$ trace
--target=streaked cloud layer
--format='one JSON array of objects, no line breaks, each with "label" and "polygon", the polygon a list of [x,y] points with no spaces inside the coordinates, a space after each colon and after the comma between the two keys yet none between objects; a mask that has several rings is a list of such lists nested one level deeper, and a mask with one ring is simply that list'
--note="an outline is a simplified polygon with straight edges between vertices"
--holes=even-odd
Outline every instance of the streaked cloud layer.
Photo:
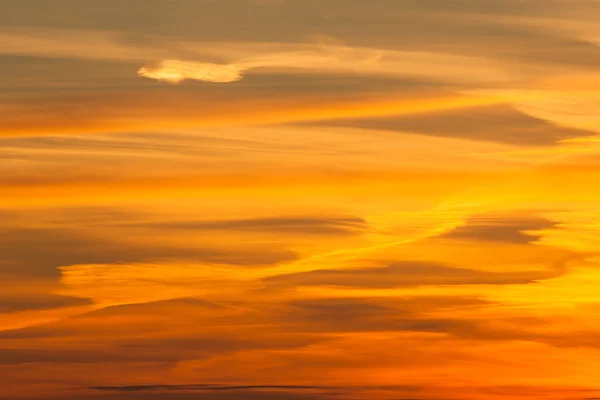
[{"label": "streaked cloud layer", "polygon": [[600,307],[599,175],[600,15],[593,0],[372,0],[187,0],[75,1],[0,0],[0,218],[0,400],[100,400],[373,400],[554,400],[599,398],[600,332],[596,315]]}]

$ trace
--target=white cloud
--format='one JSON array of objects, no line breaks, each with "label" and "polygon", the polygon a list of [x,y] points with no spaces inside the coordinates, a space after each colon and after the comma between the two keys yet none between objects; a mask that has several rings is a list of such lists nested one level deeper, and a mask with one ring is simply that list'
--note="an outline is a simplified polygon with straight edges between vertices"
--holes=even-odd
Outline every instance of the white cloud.
[{"label": "white cloud", "polygon": [[[417,77],[456,83],[483,85],[507,82],[515,78],[514,72],[493,61],[481,58],[437,53],[408,51],[395,51],[332,45],[263,43],[231,48],[228,55],[226,45],[218,50],[217,44],[207,44],[202,47],[203,53],[215,55],[230,60],[230,64],[219,64],[203,62],[176,60],[164,60],[155,68],[144,67],[138,71],[141,76],[174,83],[180,82],[186,79],[214,82],[233,82],[241,79],[244,72],[250,70],[263,71],[300,71],[322,73],[337,73],[368,76],[403,77]],[[235,55],[242,53],[243,57],[235,59]]]},{"label": "white cloud", "polygon": [[221,64],[193,62],[189,62],[174,60],[164,60],[155,67],[143,67],[137,72],[140,76],[172,83],[178,83],[187,79],[200,81],[224,83],[237,81],[241,79],[243,70],[240,68],[230,64],[225,65]]}]

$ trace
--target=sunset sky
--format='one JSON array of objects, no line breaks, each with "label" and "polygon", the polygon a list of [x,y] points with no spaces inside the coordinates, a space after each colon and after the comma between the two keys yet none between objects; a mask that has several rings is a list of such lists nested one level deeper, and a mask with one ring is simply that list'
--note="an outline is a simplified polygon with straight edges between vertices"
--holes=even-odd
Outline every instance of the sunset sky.
[{"label": "sunset sky", "polygon": [[0,400],[598,400],[600,393],[600,0],[0,0]]}]

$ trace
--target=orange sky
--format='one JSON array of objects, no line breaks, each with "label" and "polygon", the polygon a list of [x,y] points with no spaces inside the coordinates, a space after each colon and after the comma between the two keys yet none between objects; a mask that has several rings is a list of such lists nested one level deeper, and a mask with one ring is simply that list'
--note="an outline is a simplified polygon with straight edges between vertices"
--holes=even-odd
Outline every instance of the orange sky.
[{"label": "orange sky", "polygon": [[133,0],[77,1],[0,0],[0,389],[0,400],[593,400],[600,397],[600,293],[600,138],[600,27],[600,13],[595,0]]}]

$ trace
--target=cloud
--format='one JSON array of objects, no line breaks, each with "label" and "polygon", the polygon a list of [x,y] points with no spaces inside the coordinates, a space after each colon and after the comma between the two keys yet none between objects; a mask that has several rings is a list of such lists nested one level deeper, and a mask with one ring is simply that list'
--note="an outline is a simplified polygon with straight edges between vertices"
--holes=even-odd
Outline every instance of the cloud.
[{"label": "cloud", "polygon": [[324,298],[300,300],[290,302],[287,314],[277,317],[290,325],[281,326],[283,330],[292,329],[299,323],[303,332],[325,333],[329,334],[351,332],[396,332],[453,333],[456,327],[468,327],[474,324],[469,318],[435,317],[435,313],[442,311],[459,313],[471,310],[483,310],[495,304],[476,298],[464,298],[420,296],[380,300],[366,298],[362,299],[348,299],[344,298],[328,299]]},{"label": "cloud", "polygon": [[[386,391],[401,396],[417,395],[424,389],[416,385],[363,386],[307,385],[268,385],[263,384],[251,385],[196,384],[180,385],[159,385],[119,386],[109,386],[89,387],[88,389],[101,392],[149,393],[156,392],[171,396],[184,392],[196,393],[209,392],[234,392],[236,396],[253,399],[255,395],[263,396],[262,399],[270,399],[273,395],[275,400],[293,399],[302,400],[307,398],[314,399],[346,398],[348,396],[355,396],[359,393],[368,396],[377,396],[377,392]],[[398,397],[397,400],[418,400],[413,397]],[[203,399],[212,397],[204,397],[209,395],[201,395]]]},{"label": "cloud", "polygon": [[562,140],[581,137],[589,137],[595,135],[594,131],[558,126],[545,120],[533,117],[510,106],[500,105],[496,106],[434,112],[422,115],[375,118],[368,118],[349,120],[324,121],[304,125],[321,125],[340,126],[392,131],[399,132],[410,132],[426,135],[446,137],[455,137],[473,140],[489,141],[521,145],[550,145],[555,144]]},{"label": "cloud", "polygon": [[[68,393],[62,393],[58,395],[46,394],[43,399],[52,400],[86,400],[90,399],[105,400],[234,400],[241,398],[251,400],[324,400],[335,399],[352,394],[354,388],[330,385],[326,386],[262,384],[252,385],[196,384],[183,385],[171,384],[146,384],[148,385],[98,386],[91,386],[87,387],[83,385],[71,388]],[[398,386],[397,388],[389,388],[400,394],[406,394],[411,391]],[[378,388],[361,388],[357,389],[373,393]],[[29,397],[21,396],[25,400],[31,400],[38,397]],[[0,399],[6,399],[1,394]],[[409,398],[400,400],[415,400]]]},{"label": "cloud", "polygon": [[[384,48],[425,48],[443,52],[455,52],[485,54],[491,57],[517,60],[555,55],[553,60],[543,60],[568,62],[574,59],[584,61],[594,53],[587,49],[560,59],[555,53],[566,53],[571,46],[577,48],[577,44],[567,40],[570,32],[562,27],[570,22],[577,26],[585,19],[594,20],[585,11],[585,1],[573,0],[571,7],[560,1],[530,2],[489,0],[482,4],[475,1],[461,1],[455,4],[438,1],[416,2],[412,1],[364,3],[353,1],[351,7],[338,0],[330,0],[326,3],[305,5],[289,1],[277,7],[258,9],[247,0],[184,2],[176,8],[160,2],[139,3],[135,6],[124,6],[114,0],[85,8],[71,0],[61,0],[61,7],[70,11],[56,15],[53,8],[40,4],[34,10],[13,0],[5,0],[10,2],[11,18],[5,20],[4,26],[92,28],[117,31],[108,35],[116,44],[129,44],[131,54],[137,53],[132,45],[151,44],[163,51],[170,50],[170,54],[161,58],[146,57],[143,61],[165,59],[177,52],[156,37],[157,33],[183,41],[197,39],[256,42],[272,40],[275,35],[282,42],[295,42],[317,32],[342,38],[350,42],[369,46],[375,43]],[[84,36],[83,32],[72,36],[63,35],[63,41],[70,38],[72,46],[77,46]],[[201,53],[202,43],[195,48],[190,44],[185,55]],[[546,24],[532,24],[536,19],[549,20]],[[369,27],[367,34],[356,27]],[[530,19],[529,25],[515,22]],[[198,24],[198,15],[202,16],[202,23]],[[222,26],[229,26],[225,33]],[[573,29],[573,36],[580,31]],[[89,55],[103,54],[97,51]]]},{"label": "cloud", "polygon": [[[93,307],[82,308],[60,320],[42,321],[36,324],[0,331],[0,339],[9,339],[71,338],[75,336],[92,340],[101,337],[112,340],[123,341],[134,336],[147,337],[139,334],[141,330],[151,329],[161,324],[168,324],[172,326],[178,324],[178,319],[187,314],[195,313],[195,317],[190,317],[185,321],[190,324],[199,323],[205,323],[215,317],[232,312],[230,308],[196,298],[180,298],[176,299],[161,300],[147,303],[128,304],[112,306],[100,309]],[[99,325],[106,326],[111,326],[110,332],[97,329]],[[199,340],[197,344],[202,344]]]},{"label": "cloud", "polygon": [[9,293],[5,292],[0,294],[0,314],[24,311],[37,310],[47,310],[59,308],[82,306],[88,306],[92,303],[87,299],[67,296],[63,296],[50,293],[43,293],[29,292],[21,294]]},{"label": "cloud", "polygon": [[500,285],[523,284],[531,283],[541,279],[547,279],[555,276],[557,272],[549,271],[532,271],[497,273],[455,267],[436,263],[414,262],[406,261],[393,263],[388,267],[355,269],[331,270],[323,269],[315,271],[272,277],[265,279],[266,283],[277,285],[304,286],[340,286],[370,288],[388,288],[412,286],[437,285],[481,285],[485,284]]},{"label": "cloud", "polygon": [[[114,392],[110,393],[78,389],[80,390],[73,390],[72,394],[53,396],[44,395],[44,400],[147,400],[239,400],[240,396],[247,400],[329,400],[336,395],[330,396],[323,393],[306,393],[306,391],[281,390],[277,391],[261,390],[220,391],[222,392],[214,391],[205,393],[173,391],[165,393],[160,391],[151,392]],[[36,400],[40,397],[23,397],[24,400]],[[2,399],[12,400],[15,398],[0,397]],[[413,399],[403,399],[406,400],[415,400]]]},{"label": "cloud", "polygon": [[[119,363],[168,362],[174,362],[185,358],[181,353],[170,351],[161,351],[157,350],[151,353],[144,349],[128,349],[128,351],[116,350],[109,351],[105,348],[97,349],[89,348],[84,350],[64,349],[16,348],[0,348],[0,365],[41,364],[71,364]],[[206,343],[209,345],[216,345],[216,343]]]},{"label": "cloud", "polygon": [[[214,82],[233,82],[239,80],[245,71],[252,70],[259,73],[263,70],[291,72],[298,70],[313,73],[344,74],[364,76],[382,76],[390,78],[421,77],[455,85],[487,85],[513,81],[521,76],[522,72],[493,59],[471,55],[459,55],[441,52],[395,50],[325,44],[280,42],[197,42],[153,35],[140,35],[144,39],[133,43],[120,41],[119,33],[107,31],[57,29],[13,29],[0,31],[0,54],[29,55],[33,56],[125,62],[154,60],[159,63],[154,66],[143,66],[138,72],[141,76],[176,83],[186,79]],[[186,55],[186,58],[172,56]]]},{"label": "cloud", "polygon": [[543,218],[536,218],[501,216],[477,216],[469,219],[465,225],[440,236],[442,238],[469,240],[478,241],[494,241],[519,244],[528,244],[537,241],[543,234],[534,232],[536,231],[547,230],[556,226],[556,223]]},{"label": "cloud", "polygon": [[360,218],[342,218],[294,217],[271,217],[269,218],[263,218],[232,220],[181,221],[146,223],[142,223],[142,226],[158,229],[168,229],[198,231],[245,232],[253,233],[296,234],[319,235],[344,235],[359,234],[368,229],[366,222]]},{"label": "cloud", "polygon": [[[141,76],[173,83],[178,83],[186,79],[222,83],[233,82],[241,79],[244,71],[255,70],[259,73],[262,69],[288,72],[299,71],[318,73],[383,76],[389,78],[416,77],[431,79],[436,81],[466,84],[489,84],[509,81],[515,77],[516,72],[495,64],[492,60],[481,58],[437,53],[384,50],[328,45],[270,43],[245,45],[233,43],[231,53],[244,52],[251,54],[243,59],[234,59],[228,64],[218,64],[188,60],[161,60],[157,67],[143,67],[137,72]],[[442,64],[446,67],[441,69],[430,66]]]},{"label": "cloud", "polygon": [[[0,332],[0,365],[9,365],[28,363],[59,365],[71,364],[118,363],[172,363],[185,360],[207,360],[213,357],[245,351],[260,350],[270,351],[300,349],[311,344],[322,342],[326,338],[289,331],[285,336],[257,324],[262,312],[252,310],[248,307],[239,307],[237,299],[230,298],[231,304],[220,306],[194,299],[181,299],[142,304],[128,304],[91,311],[66,319],[24,328]],[[268,316],[263,314],[265,324],[269,321]]]},{"label": "cloud", "polygon": [[[134,263],[147,261],[184,260],[191,260],[238,265],[263,265],[296,259],[295,255],[290,251],[280,248],[271,251],[247,248],[236,252],[231,249],[205,248],[194,246],[160,245],[149,245],[143,242],[133,243],[92,234],[81,229],[57,228],[23,228],[0,228],[0,249],[2,253],[4,274],[10,272],[25,276],[58,276],[58,267],[82,264],[107,264]],[[33,247],[36,252],[30,252]]]},{"label": "cloud", "polygon": [[288,391],[317,390],[332,389],[331,387],[317,386],[303,386],[281,385],[243,385],[239,386],[216,384],[189,384],[187,385],[155,385],[133,386],[109,386],[91,387],[90,389],[102,391],[123,391],[127,392],[134,391],[174,390],[197,391],[217,391],[260,390],[281,390]]},{"label": "cloud", "polygon": [[80,29],[68,29],[32,27],[14,27],[0,30],[0,54],[26,55],[53,58],[93,60],[106,60],[115,62],[140,61],[151,59],[169,54],[169,50],[165,50],[158,47],[140,45],[134,46],[121,43],[117,40],[119,36],[116,32]]},{"label": "cloud", "polygon": [[242,77],[242,70],[234,65],[221,65],[209,63],[189,62],[174,60],[163,60],[155,67],[143,67],[137,72],[140,76],[172,83],[178,83],[186,79],[193,80],[211,82],[225,83],[239,81]]}]

